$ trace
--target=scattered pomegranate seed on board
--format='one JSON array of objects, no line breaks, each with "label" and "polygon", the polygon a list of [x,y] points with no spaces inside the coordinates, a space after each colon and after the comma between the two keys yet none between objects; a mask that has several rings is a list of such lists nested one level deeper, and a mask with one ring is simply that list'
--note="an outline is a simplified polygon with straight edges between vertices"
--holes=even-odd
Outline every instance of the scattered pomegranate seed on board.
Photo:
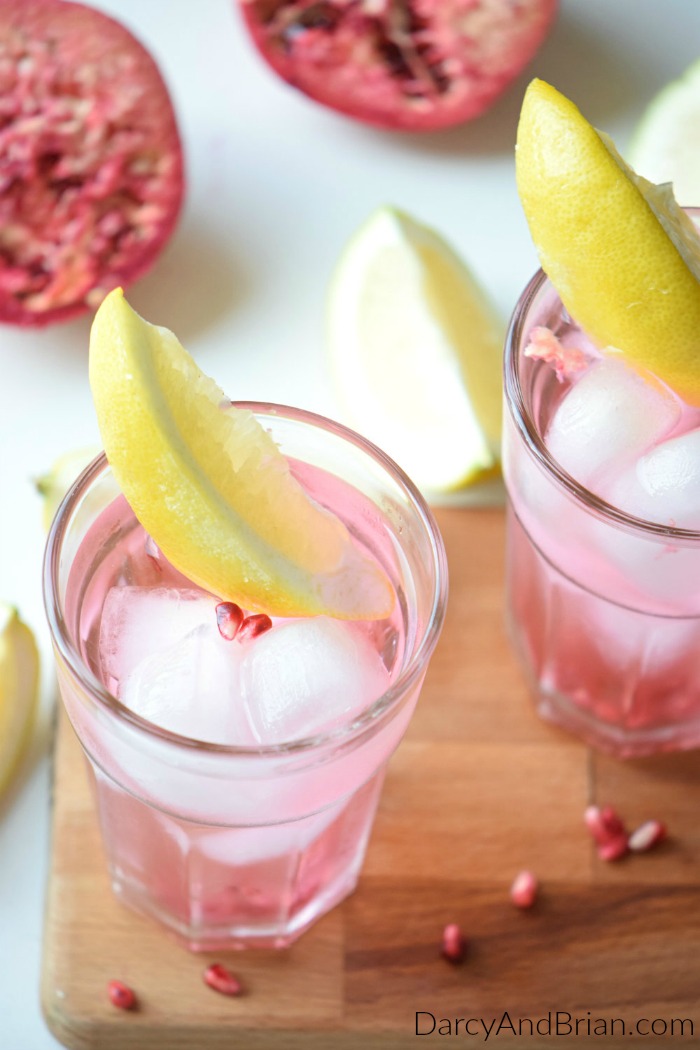
[{"label": "scattered pomegranate seed on board", "polygon": [[237,977],[221,964],[215,963],[208,966],[205,970],[203,976],[204,982],[211,988],[221,994],[229,996],[237,996],[241,994],[242,990],[242,986]]}]

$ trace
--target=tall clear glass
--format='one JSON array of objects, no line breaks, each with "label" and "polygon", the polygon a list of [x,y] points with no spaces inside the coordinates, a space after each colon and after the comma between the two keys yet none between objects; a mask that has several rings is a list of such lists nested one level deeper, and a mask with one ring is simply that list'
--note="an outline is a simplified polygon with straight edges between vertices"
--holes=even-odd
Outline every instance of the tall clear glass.
[{"label": "tall clear glass", "polygon": [[541,271],[533,278],[516,306],[505,349],[504,471],[508,496],[507,597],[510,632],[542,716],[567,728],[595,746],[622,757],[700,746],[700,533],[637,519],[602,500],[570,477],[551,456],[543,439],[550,419],[566,388],[547,364],[523,355],[533,326],[543,325],[560,335],[576,331],[551,284]]},{"label": "tall clear glass", "polygon": [[367,709],[331,732],[272,746],[238,747],[207,743],[168,732],[127,709],[104,685],[97,664],[96,632],[106,591],[117,578],[128,578],[135,542],[143,549],[144,534],[116,487],[104,457],[98,458],[78,479],[61,505],[49,535],[45,563],[45,598],[63,702],[86,756],[114,892],[126,903],[157,919],[192,950],[245,946],[284,947],[356,887],[388,760],[407,728],[443,621],[447,592],[446,556],[437,526],[421,495],[394,463],[361,437],[319,416],[281,406],[246,404],[273,436],[314,498],[338,514],[391,576],[398,598],[393,623],[377,625],[375,646],[392,670],[391,685],[381,698],[368,698]]}]

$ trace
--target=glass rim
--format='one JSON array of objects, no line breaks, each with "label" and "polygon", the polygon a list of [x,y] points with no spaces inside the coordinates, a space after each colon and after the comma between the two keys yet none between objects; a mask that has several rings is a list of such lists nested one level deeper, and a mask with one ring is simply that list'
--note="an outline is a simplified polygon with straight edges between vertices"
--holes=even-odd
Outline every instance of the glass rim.
[{"label": "glass rim", "polygon": [[524,341],[530,310],[540,294],[548,287],[555,291],[554,286],[540,267],[529,281],[519,299],[511,317],[506,337],[503,369],[505,398],[511,418],[531,455],[550,476],[577,501],[601,518],[627,531],[646,534],[656,539],[685,541],[687,545],[700,543],[700,530],[686,529],[651,521],[628,514],[594,493],[567,473],[551,455],[528,407],[520,377],[520,348]]},{"label": "glass rim", "polygon": [[260,416],[277,416],[293,422],[300,422],[332,434],[355,447],[375,461],[400,488],[417,511],[429,543],[434,579],[432,602],[422,634],[414,651],[394,682],[362,712],[332,730],[275,744],[252,746],[213,743],[167,730],[133,712],[106,688],[83,660],[67,627],[59,598],[58,578],[63,542],[74,510],[83,496],[110,468],[104,451],[100,452],[73,482],[60,503],[49,530],[44,554],[42,578],[44,605],[53,643],[70,672],[98,706],[150,737],[156,737],[175,746],[203,753],[259,759],[321,750],[326,745],[337,747],[350,746],[370,731],[379,729],[400,707],[422,674],[436,645],[444,622],[448,593],[447,558],[443,540],[434,516],[422,494],[398,464],[373,443],[348,427],[318,413],[272,402],[232,401],[233,406],[251,411]]}]

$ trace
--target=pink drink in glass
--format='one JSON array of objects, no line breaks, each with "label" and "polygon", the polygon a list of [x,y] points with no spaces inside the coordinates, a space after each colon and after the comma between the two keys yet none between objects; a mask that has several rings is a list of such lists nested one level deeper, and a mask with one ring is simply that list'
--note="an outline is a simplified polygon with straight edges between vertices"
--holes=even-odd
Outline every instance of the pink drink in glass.
[{"label": "pink drink in glass", "polygon": [[395,586],[397,600],[391,618],[358,624],[321,618],[277,622],[257,638],[227,640],[217,631],[216,600],[179,574],[154,547],[116,487],[103,458],[95,462],[73,487],[56,518],[47,547],[46,592],[63,701],[87,757],[113,888],[122,901],[159,920],[192,950],[243,945],[284,947],[356,887],[387,763],[408,724],[443,618],[446,595],[445,554],[434,520],[418,493],[390,460],[350,431],[307,413],[270,406],[250,406],[273,435],[309,494],[344,520],[356,542],[380,562]]},{"label": "pink drink in glass", "polygon": [[[652,377],[617,376],[624,363],[597,353],[564,310],[550,283],[540,272],[528,286],[516,309],[506,347],[505,376],[504,470],[508,493],[508,598],[510,631],[542,715],[620,757],[700,746],[700,470],[700,412],[684,404]],[[544,326],[559,338],[565,350],[584,350],[586,366],[558,372],[546,361],[525,355],[536,326]],[[582,392],[595,388],[605,403],[603,416],[595,408],[589,420]],[[583,381],[578,393],[580,418],[565,399]]]}]

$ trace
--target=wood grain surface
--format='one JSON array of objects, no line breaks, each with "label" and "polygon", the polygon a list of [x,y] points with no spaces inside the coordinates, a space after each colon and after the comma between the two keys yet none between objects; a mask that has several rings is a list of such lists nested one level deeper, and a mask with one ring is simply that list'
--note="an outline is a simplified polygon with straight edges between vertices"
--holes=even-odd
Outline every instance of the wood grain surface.
[{"label": "wood grain surface", "polygon": [[[392,760],[362,879],[354,895],[283,953],[189,954],[153,924],[122,907],[111,895],[78,744],[65,719],[60,719],[56,744],[53,839],[46,912],[42,1003],[49,1027],[68,1048],[108,1050],[374,1050],[451,1045],[543,1048],[591,1045],[610,1047],[700,1045],[700,752],[623,762],[601,756],[536,717],[504,633],[503,584],[504,523],[502,510],[450,510],[438,514],[450,557],[451,593],[446,626],[408,734]],[[599,861],[581,819],[586,804],[613,802],[632,827],[651,816],[666,820],[671,838],[655,851],[612,864]],[[228,1000],[203,985],[202,970],[213,960],[229,965],[246,985],[243,997]],[[520,911],[509,902],[509,883],[522,868],[531,868],[541,880],[541,897],[531,911]],[[440,933],[447,922],[459,922],[471,942],[464,963],[454,967],[439,956]],[[137,990],[141,1009],[127,1014],[110,1006],[104,987],[115,977]]]}]

